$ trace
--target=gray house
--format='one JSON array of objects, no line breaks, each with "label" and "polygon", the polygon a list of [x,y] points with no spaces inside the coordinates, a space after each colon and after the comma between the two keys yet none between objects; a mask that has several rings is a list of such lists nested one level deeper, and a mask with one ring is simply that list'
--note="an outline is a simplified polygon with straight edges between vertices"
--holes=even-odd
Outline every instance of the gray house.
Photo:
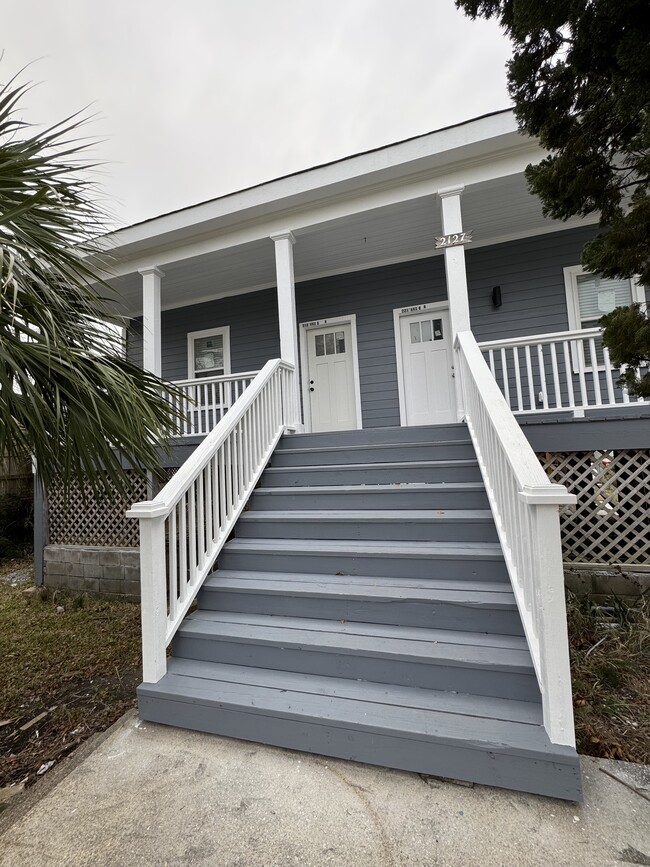
[{"label": "gray house", "polygon": [[582,797],[574,737],[562,570],[612,566],[642,571],[647,559],[648,407],[621,390],[596,324],[603,312],[645,298],[641,285],[582,272],[580,249],[598,230],[588,221],[552,222],[526,190],[524,166],[544,157],[537,143],[520,135],[508,110],[279,179],[128,227],[108,239],[118,291],[134,324],[127,341],[133,358],[183,388],[185,425],[170,461],[169,481],[154,498],[141,488],[126,520],[123,503],[65,517],[50,491],[44,580],[110,592],[125,590],[142,595],[144,671],[138,706],[144,719],[367,762],[574,799]]}]

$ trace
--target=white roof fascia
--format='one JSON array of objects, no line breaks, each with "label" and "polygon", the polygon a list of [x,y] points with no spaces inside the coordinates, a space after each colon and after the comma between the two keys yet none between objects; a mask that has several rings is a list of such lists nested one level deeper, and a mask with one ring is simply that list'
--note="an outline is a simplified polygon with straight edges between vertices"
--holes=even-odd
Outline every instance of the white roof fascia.
[{"label": "white roof fascia", "polygon": [[408,175],[442,168],[451,162],[485,160],[499,152],[536,149],[535,142],[519,134],[512,112],[506,111],[437,131],[409,140],[291,175],[149,220],[107,235],[103,241],[104,247],[114,260],[121,260],[135,256],[139,258],[149,250],[197,238],[218,227],[262,217],[280,209],[285,210],[312,205],[333,195],[351,194],[371,185],[383,184],[394,185]]}]

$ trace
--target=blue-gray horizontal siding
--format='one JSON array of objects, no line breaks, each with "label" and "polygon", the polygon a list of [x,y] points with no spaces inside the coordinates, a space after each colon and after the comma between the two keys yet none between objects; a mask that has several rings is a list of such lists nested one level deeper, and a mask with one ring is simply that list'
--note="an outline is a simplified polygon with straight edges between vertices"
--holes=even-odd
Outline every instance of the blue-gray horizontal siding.
[{"label": "blue-gray horizontal siding", "polygon": [[363,427],[398,426],[400,422],[397,383],[393,310],[399,306],[445,300],[446,286],[443,261],[437,257],[318,279],[302,283],[297,287],[296,300],[298,321],[303,322],[355,313],[356,314]]},{"label": "blue-gray horizontal siding", "polygon": [[[301,282],[296,287],[298,323],[356,313],[363,427],[398,426],[399,417],[393,312],[394,308],[447,299],[443,256],[438,256]],[[595,227],[584,227],[480,248],[467,247],[466,257],[472,330],[479,341],[566,330],[568,325],[563,267],[579,263],[583,245],[595,235]],[[275,288],[165,311],[162,316],[163,376],[169,379],[187,378],[187,332],[231,325],[231,364],[233,372],[260,368],[268,359],[279,356],[279,336]],[[130,357],[141,360],[141,339],[138,335],[139,322],[130,335]],[[503,305],[496,310],[492,304],[492,287],[500,285]]]},{"label": "blue-gray horizontal siding", "polygon": [[[275,288],[219,299],[185,307],[163,311],[161,318],[162,358],[162,377],[169,380],[188,379],[188,333],[230,325],[231,369],[233,373],[259,369],[271,358],[276,358],[280,355],[279,332],[276,293]],[[141,365],[142,359],[142,326],[140,320],[134,320],[129,336],[129,356]]]},{"label": "blue-gray horizontal siding", "polygon": [[[359,363],[363,427],[399,425],[399,410],[393,312],[395,308],[443,300],[447,297],[443,256],[429,258],[304,282],[297,287],[297,310],[299,322],[353,313],[357,316]],[[564,231],[482,248],[467,248],[466,258],[471,324],[478,341],[566,330],[568,323],[563,267],[579,263],[582,247],[595,234],[592,226],[583,229]],[[492,304],[492,287],[501,286],[503,305],[496,310]]]},{"label": "blue-gray horizontal siding", "polygon": [[[469,291],[471,326],[478,342],[482,341],[566,330],[569,326],[563,268],[579,264],[583,245],[597,234],[594,227],[578,228],[481,248],[467,248],[466,263]],[[492,288],[497,285],[501,287],[502,307],[494,308],[492,304]]]}]

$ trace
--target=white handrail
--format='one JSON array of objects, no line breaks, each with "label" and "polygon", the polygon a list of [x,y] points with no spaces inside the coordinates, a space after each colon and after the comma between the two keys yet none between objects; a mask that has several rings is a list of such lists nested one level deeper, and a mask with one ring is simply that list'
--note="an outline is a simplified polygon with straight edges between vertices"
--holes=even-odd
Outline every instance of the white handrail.
[{"label": "white handrail", "polygon": [[[227,375],[180,380],[173,382],[177,390],[176,394],[167,396],[176,416],[181,418],[180,435],[184,437],[188,436],[205,435],[211,431],[250,384],[258,373],[256,370]],[[178,398],[178,390],[183,394]]]},{"label": "white handrail", "polygon": [[612,365],[608,350],[601,342],[601,329],[591,328],[481,342],[479,346],[512,412],[518,415],[531,414],[572,412],[575,416],[583,416],[586,410],[616,407],[631,404],[628,392],[617,384],[618,377],[626,368],[618,370]]},{"label": "white handrail", "polygon": [[493,376],[472,333],[467,331],[456,334],[455,348],[464,404],[465,418],[476,452],[540,688],[542,699],[544,725],[551,741],[556,744],[575,745],[559,517],[559,506],[577,502],[563,487],[550,482],[519,426]]},{"label": "white handrail", "polygon": [[539,343],[550,343],[565,340],[571,340],[595,337],[600,337],[602,331],[598,328],[593,328],[589,329],[583,329],[531,335],[480,342],[479,346],[483,351],[492,348],[497,348],[515,346],[522,347],[526,345],[531,345]]},{"label": "white handrail", "polygon": [[143,658],[143,681],[155,683],[166,673],[166,648],[188,610],[245,505],[283,432],[298,422],[294,366],[280,360],[268,362],[178,471],[153,500],[134,504],[126,516],[140,519],[140,554]]}]

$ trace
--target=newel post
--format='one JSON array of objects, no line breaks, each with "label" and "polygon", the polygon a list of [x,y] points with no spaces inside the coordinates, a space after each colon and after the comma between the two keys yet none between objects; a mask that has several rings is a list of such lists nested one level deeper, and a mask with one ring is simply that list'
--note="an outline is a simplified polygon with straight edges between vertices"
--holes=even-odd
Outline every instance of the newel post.
[{"label": "newel post", "polygon": [[518,496],[521,501],[526,503],[531,512],[532,548],[530,562],[535,571],[532,582],[535,593],[535,611],[540,658],[536,667],[540,674],[544,726],[552,743],[575,747],[575,742],[569,649],[559,509],[560,505],[573,505],[576,501],[575,495],[568,493],[563,485],[548,484],[541,486],[525,486]]},{"label": "newel post", "polygon": [[[449,308],[449,315],[452,334],[452,342],[455,342],[458,332],[471,331],[464,247],[461,245],[445,247],[444,252],[445,269]],[[459,234],[463,232],[462,224],[461,197],[464,187],[460,185],[439,190],[443,234]],[[455,364],[455,384],[458,422],[464,420],[464,403],[458,360]],[[457,359],[458,349],[454,355]]]},{"label": "newel post", "polygon": [[134,505],[127,513],[127,517],[140,519],[140,568],[143,680],[148,683],[157,683],[166,674],[167,589],[165,526],[167,510],[151,501],[145,501]]},{"label": "newel post", "polygon": [[575,737],[568,635],[559,515],[559,506],[555,504],[540,504],[531,507],[534,511],[534,556],[532,560],[537,572],[534,585],[536,589],[540,621],[538,625],[542,680],[541,687],[544,726],[552,743],[575,747]]}]

